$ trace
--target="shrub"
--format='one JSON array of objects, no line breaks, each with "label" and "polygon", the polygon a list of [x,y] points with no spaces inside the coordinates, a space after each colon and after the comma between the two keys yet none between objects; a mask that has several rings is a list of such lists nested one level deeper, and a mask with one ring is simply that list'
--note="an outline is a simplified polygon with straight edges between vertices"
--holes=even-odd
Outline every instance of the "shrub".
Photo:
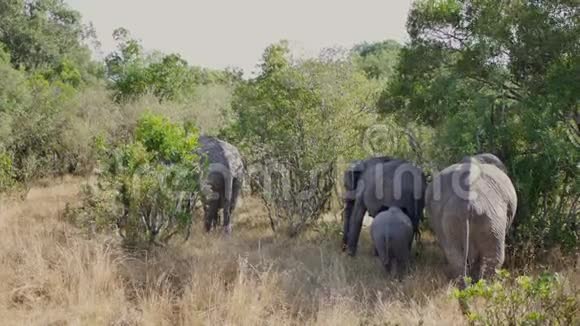
[{"label": "shrub", "polygon": [[[85,190],[84,206],[75,211],[73,215],[76,222],[92,228],[102,229],[115,224],[118,226],[121,234],[129,244],[144,242],[162,244],[180,232],[188,231],[193,217],[193,209],[198,198],[200,169],[195,152],[197,145],[198,134],[196,129],[182,127],[161,116],[153,115],[146,115],[138,121],[134,140],[128,144],[115,146],[106,152],[106,168],[99,178],[98,188]],[[112,198],[116,206],[112,207],[106,202]]]},{"label": "shrub", "polygon": [[[470,324],[475,325],[576,325],[580,320],[579,316],[580,306],[577,289],[568,289],[562,277],[556,274],[543,274],[538,277],[521,276],[514,278],[510,277],[509,273],[503,271],[498,274],[498,278],[491,283],[481,280],[463,290],[456,290],[454,295],[462,304]],[[573,284],[569,286],[577,286]]]},{"label": "shrub", "polygon": [[72,208],[68,205],[64,214],[67,221],[87,232],[89,236],[106,231],[111,231],[115,229],[117,222],[116,217],[122,215],[122,208],[115,204],[115,192],[101,182],[98,182],[97,186],[89,184],[82,186],[80,193],[82,204],[80,207]]},{"label": "shrub", "polygon": [[289,57],[287,46],[283,43],[269,47],[265,52],[261,75],[239,86],[235,92],[231,107],[238,118],[228,133],[240,147],[248,163],[253,184],[269,209],[271,224],[274,229],[280,224],[292,235],[296,235],[319,218],[327,208],[336,182],[337,166],[340,160],[358,157],[363,151],[359,141],[366,127],[371,125],[376,116],[373,112],[374,102],[378,84],[369,80],[346,59],[316,59],[293,63]]},{"label": "shrub", "polygon": [[0,151],[0,193],[9,189],[14,185],[14,181],[12,161],[8,154]]}]

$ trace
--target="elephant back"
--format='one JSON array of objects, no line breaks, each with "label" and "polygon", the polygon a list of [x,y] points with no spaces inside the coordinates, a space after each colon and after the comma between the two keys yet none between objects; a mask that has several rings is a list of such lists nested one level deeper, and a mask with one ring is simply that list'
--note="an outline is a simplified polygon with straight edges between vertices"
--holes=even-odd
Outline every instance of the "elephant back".
[{"label": "elephant back", "polygon": [[229,143],[210,136],[200,136],[199,141],[201,146],[198,152],[201,156],[202,164],[218,164],[229,171],[234,178],[242,178],[244,171],[244,167],[242,158],[237,148]]},{"label": "elephant back", "polygon": [[513,221],[517,204],[517,197],[514,186],[507,174],[494,164],[483,164],[479,162],[465,161],[448,167],[434,177],[426,192],[426,209],[429,215],[432,227],[437,231],[444,214],[449,214],[454,211],[472,211],[485,216],[499,216],[506,219],[506,227],[510,226]]},{"label": "elephant back", "polygon": [[356,189],[359,180],[364,171],[378,164],[387,162],[393,159],[391,157],[383,156],[373,157],[362,160],[357,160],[350,162],[349,167],[344,171],[343,182],[344,188],[348,191],[352,191]]},{"label": "elephant back", "polygon": [[494,165],[505,173],[507,173],[507,169],[503,162],[496,156],[494,154],[488,153],[482,153],[474,156],[468,156],[464,157],[462,161],[459,163],[472,163],[487,164]]},{"label": "elephant back", "polygon": [[404,160],[394,159],[376,166],[371,169],[367,169],[361,179],[363,181],[366,188],[364,192],[365,203],[371,216],[376,216],[380,210],[386,207],[398,207],[409,217],[416,232],[421,219],[424,206],[424,198],[426,185],[425,176],[422,170],[409,162]]}]

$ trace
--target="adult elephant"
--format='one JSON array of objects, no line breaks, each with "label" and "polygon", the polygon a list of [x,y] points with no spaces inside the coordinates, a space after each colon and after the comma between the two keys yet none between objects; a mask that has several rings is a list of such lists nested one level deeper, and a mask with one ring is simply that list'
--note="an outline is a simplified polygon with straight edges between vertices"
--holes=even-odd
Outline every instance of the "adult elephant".
[{"label": "adult elephant", "polygon": [[386,162],[378,163],[364,170],[357,183],[354,207],[350,216],[347,244],[348,255],[355,256],[364,216],[367,211],[372,218],[381,211],[392,207],[398,207],[409,217],[413,226],[414,235],[418,232],[424,206],[424,194],[426,185],[425,176],[422,170],[407,161],[398,159],[392,159]]},{"label": "adult elephant", "polygon": [[231,217],[241,190],[243,181],[244,167],[241,155],[236,147],[222,140],[208,136],[200,136],[199,141],[201,146],[198,152],[201,157],[202,167],[207,167],[203,174],[202,187],[202,198],[204,209],[204,220],[205,230],[209,232],[212,228],[217,226],[219,222],[218,213],[222,208],[223,218],[223,225],[226,233],[230,234],[232,229]]},{"label": "adult elephant", "polygon": [[343,228],[342,251],[346,250],[347,246],[348,232],[349,234],[351,215],[355,204],[356,194],[356,190],[360,177],[366,169],[372,169],[375,165],[387,162],[393,159],[384,155],[379,157],[372,157],[362,160],[352,161],[344,173],[343,180],[344,191],[343,198],[344,205],[343,218]]},{"label": "adult elephant", "polygon": [[515,189],[506,172],[504,164],[493,154],[486,153],[470,157],[466,157],[459,163],[446,168],[434,177],[426,192],[426,210],[429,216],[430,224],[436,235],[440,246],[444,252],[449,266],[450,275],[453,279],[468,275],[475,281],[494,273],[496,268],[503,266],[505,252],[505,237],[515,217],[517,205],[517,197]]},{"label": "adult elephant", "polygon": [[467,156],[462,159],[461,163],[467,163],[474,162],[482,164],[490,164],[495,166],[507,174],[507,169],[502,161],[496,156],[490,153],[483,153],[473,156]]}]

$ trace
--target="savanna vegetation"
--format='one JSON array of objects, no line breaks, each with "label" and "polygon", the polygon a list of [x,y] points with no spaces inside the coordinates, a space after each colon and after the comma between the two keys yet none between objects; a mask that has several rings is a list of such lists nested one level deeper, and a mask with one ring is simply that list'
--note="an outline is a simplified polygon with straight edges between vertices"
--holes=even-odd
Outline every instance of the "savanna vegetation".
[{"label": "savanna vegetation", "polygon": [[[579,209],[580,113],[580,8],[574,0],[499,1],[483,0],[416,0],[407,19],[408,43],[390,41],[360,44],[351,49],[327,49],[315,58],[295,58],[284,40],[265,49],[257,76],[245,78],[239,70],[214,70],[192,65],[179,55],[150,51],[122,27],[113,33],[118,49],[99,61],[90,54],[98,45],[93,27],[61,0],[0,0],[0,192],[4,193],[0,203],[0,313],[2,324],[123,325],[259,324],[486,325],[572,325],[580,322]],[[518,193],[518,212],[508,238],[505,269],[497,278],[459,291],[444,277],[444,258],[426,224],[422,244],[415,247],[412,271],[401,283],[382,274],[374,257],[363,252],[353,259],[340,253],[341,175],[348,161],[379,154],[403,158],[422,166],[429,176],[468,155],[482,152],[495,153],[506,165]],[[232,237],[202,233],[199,178],[204,170],[196,153],[199,134],[216,135],[239,147],[247,168],[243,199],[234,215],[235,228]]]}]

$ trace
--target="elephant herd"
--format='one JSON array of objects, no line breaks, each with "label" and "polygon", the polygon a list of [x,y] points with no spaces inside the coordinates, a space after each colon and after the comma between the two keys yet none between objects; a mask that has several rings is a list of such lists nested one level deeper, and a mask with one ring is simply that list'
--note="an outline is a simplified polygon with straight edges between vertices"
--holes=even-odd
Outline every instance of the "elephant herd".
[{"label": "elephant herd", "polygon": [[[344,173],[344,207],[342,248],[351,256],[355,256],[365,213],[373,218],[370,230],[375,253],[387,271],[401,276],[408,267],[413,240],[420,237],[419,227],[425,210],[436,237],[449,265],[448,275],[453,279],[461,279],[464,275],[476,280],[492,275],[504,262],[505,237],[514,219],[517,206],[516,192],[502,161],[492,154],[485,153],[468,157],[434,175],[431,182],[427,184],[425,174],[420,168],[408,161],[389,157],[373,157],[351,163]],[[200,141],[201,147],[199,151],[203,164],[210,166],[203,185],[203,197],[205,229],[209,231],[219,223],[218,210],[223,210],[223,226],[227,234],[231,233],[231,217],[241,190],[244,171],[244,165],[240,154],[235,146],[213,137],[201,136]]]},{"label": "elephant herd", "polygon": [[449,265],[448,275],[454,279],[469,276],[475,281],[494,273],[504,262],[505,238],[515,216],[517,205],[516,192],[503,163],[493,154],[485,153],[469,157],[448,167],[434,176],[432,182],[426,185],[425,176],[419,168],[406,161],[382,157],[353,162],[344,175],[345,198],[343,249],[351,256],[355,256],[363,218],[366,211],[374,219],[371,228],[371,236],[376,253],[387,270],[400,275],[405,269],[409,261],[412,239],[419,235],[419,225],[425,208],[430,224]]}]

